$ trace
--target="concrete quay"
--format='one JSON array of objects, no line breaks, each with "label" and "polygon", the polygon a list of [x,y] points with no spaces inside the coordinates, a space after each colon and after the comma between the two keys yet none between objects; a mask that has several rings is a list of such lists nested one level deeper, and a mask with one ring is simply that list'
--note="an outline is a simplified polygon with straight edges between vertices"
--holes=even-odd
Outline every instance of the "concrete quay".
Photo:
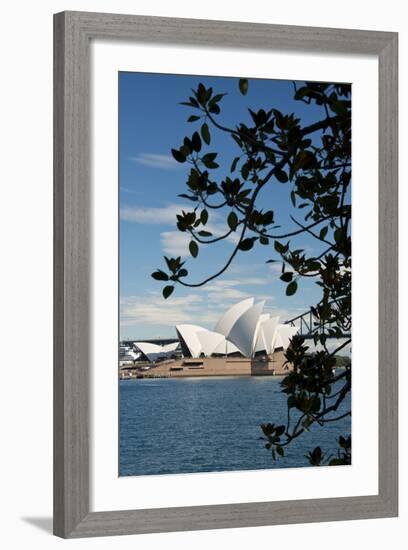
[{"label": "concrete quay", "polygon": [[284,351],[277,351],[270,357],[264,358],[220,357],[184,358],[184,359],[164,361],[150,366],[150,368],[133,366],[124,366],[119,369],[119,379],[147,378],[168,378],[234,376],[266,376],[283,375],[288,374],[292,369],[292,365],[285,363]]}]

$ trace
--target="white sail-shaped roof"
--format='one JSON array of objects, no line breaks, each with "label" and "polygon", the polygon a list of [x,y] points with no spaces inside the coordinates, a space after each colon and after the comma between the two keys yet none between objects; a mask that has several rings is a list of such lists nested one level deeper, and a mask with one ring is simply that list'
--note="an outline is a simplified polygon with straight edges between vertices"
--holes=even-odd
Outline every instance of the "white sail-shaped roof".
[{"label": "white sail-shaped roof", "polygon": [[270,315],[266,313],[260,315],[257,326],[255,336],[255,344],[253,352],[255,353],[258,352],[266,351],[266,344],[263,331],[262,328],[263,323],[270,319]]},{"label": "white sail-shaped roof", "polygon": [[[214,332],[201,326],[188,324],[176,326],[182,350],[184,356],[197,358],[203,355],[209,357],[214,354],[226,355],[238,352],[247,357],[251,357],[256,353],[263,352],[269,355],[277,348],[288,349],[291,337],[298,332],[299,328],[284,324],[279,324],[279,316],[272,317],[267,313],[262,313],[265,302],[254,303],[254,297],[242,300],[227,310],[217,323]],[[167,353],[176,351],[177,343],[163,346],[163,350]]]},{"label": "white sail-shaped roof", "polygon": [[259,318],[259,323],[261,324],[270,319],[270,314],[266,313],[262,313]]},{"label": "white sail-shaped roof", "polygon": [[261,330],[263,338],[265,345],[265,350],[267,354],[273,353],[273,342],[276,330],[277,330],[279,320],[279,316],[275,317],[271,317],[263,322],[261,324]]},{"label": "white sail-shaped roof", "polygon": [[242,314],[238,318],[227,336],[228,340],[235,344],[245,357],[251,357],[254,351],[255,346],[256,334],[259,318],[262,312],[265,302],[266,301],[261,301],[248,309]]},{"label": "white sail-shaped roof", "polygon": [[240,316],[251,307],[253,306],[254,302],[254,298],[247,298],[229,308],[225,314],[221,317],[214,328],[214,332],[222,334],[227,337],[233,326]]},{"label": "white sail-shaped roof", "polygon": [[257,334],[256,343],[254,348],[254,352],[261,352],[266,351],[266,344],[263,331],[258,329]]},{"label": "white sail-shaped roof", "polygon": [[224,355],[229,355],[235,353],[240,353],[240,351],[235,345],[224,338],[224,341],[219,344],[215,349],[213,353],[215,354]]},{"label": "white sail-shaped roof", "polygon": [[276,349],[282,348],[283,347],[283,343],[279,332],[278,329],[277,329],[274,336],[271,349],[272,349],[272,352]]},{"label": "white sail-shaped roof", "polygon": [[191,356],[195,358],[200,357],[202,350],[202,346],[199,338],[198,337],[198,333],[202,332],[206,332],[207,329],[196,325],[185,324],[183,325],[177,325],[176,328],[177,331],[190,352]]},{"label": "white sail-shaped roof", "polygon": [[179,342],[176,342],[168,344],[162,346],[162,348],[163,352],[168,353],[174,352],[177,348],[179,346]]},{"label": "white sail-shaped roof", "polygon": [[224,335],[211,331],[204,331],[196,333],[201,345],[201,352],[206,356],[210,356],[214,353],[216,348],[220,345],[224,344],[224,350],[225,348],[225,344],[226,340]]},{"label": "white sail-shaped roof", "polygon": [[147,342],[134,342],[134,346],[141,351],[144,356],[150,361],[154,361],[158,359],[162,355],[163,351],[162,346]]},{"label": "white sail-shaped roof", "polygon": [[274,343],[274,349],[282,347],[285,351],[289,347],[290,339],[299,331],[299,327],[296,327],[285,324],[279,324],[277,328],[276,337]]}]

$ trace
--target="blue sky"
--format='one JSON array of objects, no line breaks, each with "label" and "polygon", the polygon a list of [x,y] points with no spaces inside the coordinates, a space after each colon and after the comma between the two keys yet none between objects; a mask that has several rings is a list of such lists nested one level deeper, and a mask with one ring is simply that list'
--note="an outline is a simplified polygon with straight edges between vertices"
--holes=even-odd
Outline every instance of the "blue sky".
[{"label": "blue sky", "polygon": [[[196,260],[188,255],[188,237],[177,230],[175,215],[183,208],[191,211],[193,203],[177,197],[186,190],[185,183],[189,165],[176,163],[171,156],[171,148],[179,148],[184,137],[199,129],[200,123],[188,123],[187,118],[195,110],[178,104],[192,94],[190,90],[201,82],[207,87],[212,86],[216,93],[228,93],[219,104],[222,108],[219,120],[232,127],[239,121],[250,123],[248,107],[256,111],[260,108],[276,108],[284,113],[293,112],[306,124],[325,116],[320,107],[311,107],[293,100],[293,83],[288,81],[250,79],[248,95],[243,96],[238,92],[238,78],[149,74],[120,72],[119,77],[119,152],[120,218],[120,337],[140,339],[175,336],[174,324],[191,323],[213,328],[217,319],[231,304],[249,296],[266,300],[265,311],[280,314],[282,322],[306,310],[319,299],[320,291],[313,279],[301,280],[297,294],[291,297],[285,295],[286,285],[279,280],[280,264],[265,264],[268,259],[277,258],[272,246],[256,246],[251,251],[240,253],[228,270],[219,278],[198,289],[187,289],[178,285],[169,300],[162,299],[163,283],[153,280],[150,274],[158,268],[164,268],[163,255],[186,257],[190,282],[197,282],[221,268],[235,244],[228,240],[201,249]],[[288,217],[293,210],[289,198],[291,183],[283,184],[273,180],[263,191],[258,204],[265,210],[274,209],[276,223],[282,225],[279,231],[294,228]],[[238,154],[237,145],[228,135],[211,128],[212,141],[206,152],[218,151],[217,161],[221,167],[211,173],[220,181],[228,175],[232,159]],[[312,236],[303,235],[292,239],[296,246],[318,254],[322,249]],[[208,226],[215,234],[224,230],[227,211],[218,211],[213,215],[211,211]]]}]

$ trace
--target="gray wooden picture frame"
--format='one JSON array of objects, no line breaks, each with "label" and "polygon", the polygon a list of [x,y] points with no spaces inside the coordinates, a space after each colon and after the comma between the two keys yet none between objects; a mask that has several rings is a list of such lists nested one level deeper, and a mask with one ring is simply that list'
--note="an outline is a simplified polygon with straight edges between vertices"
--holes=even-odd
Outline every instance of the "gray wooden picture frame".
[{"label": "gray wooden picture frame", "polygon": [[[54,284],[54,533],[64,538],[225,528],[387,517],[396,516],[398,507],[397,414],[398,407],[397,380],[398,321],[397,300],[397,183],[398,33],[305,27],[78,12],[64,12],[54,15],[54,245],[55,261]],[[249,49],[267,49],[349,54],[367,54],[378,56],[379,64],[379,413],[379,495],[366,496],[135,510],[90,512],[89,435],[89,351],[90,243],[90,151],[89,82],[90,76],[89,43],[94,38],[137,41],[147,43],[195,45]]]}]

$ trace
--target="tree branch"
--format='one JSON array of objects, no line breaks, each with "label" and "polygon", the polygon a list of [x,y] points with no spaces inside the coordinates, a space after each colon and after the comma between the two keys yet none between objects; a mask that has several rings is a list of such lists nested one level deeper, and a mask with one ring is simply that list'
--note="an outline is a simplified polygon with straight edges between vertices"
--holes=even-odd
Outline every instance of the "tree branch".
[{"label": "tree branch", "polygon": [[[210,281],[216,278],[223,273],[224,273],[231,263],[238,252],[240,245],[246,232],[249,220],[248,217],[243,221],[243,226],[239,240],[236,246],[225,265],[218,272],[199,283],[185,283],[179,279],[178,282],[183,286],[191,288],[195,288],[200,287],[204,285]],[[249,210],[252,210],[253,206],[258,195],[261,189],[266,182],[262,181],[258,186],[254,192],[252,197]]]},{"label": "tree branch", "polygon": [[[290,218],[299,226],[305,231],[307,232],[317,239],[331,246],[334,246],[334,243],[332,243],[329,241],[323,238],[322,238],[314,233],[309,229],[303,225],[299,222],[291,215]],[[332,216],[329,217],[332,218]]]},{"label": "tree branch", "polygon": [[[235,231],[231,229],[228,232],[221,236],[208,240],[203,240],[195,234],[193,230],[190,227],[189,231],[190,233],[196,241],[202,244],[212,244],[220,241],[225,239]],[[237,226],[243,223],[242,219],[237,225]]]}]

